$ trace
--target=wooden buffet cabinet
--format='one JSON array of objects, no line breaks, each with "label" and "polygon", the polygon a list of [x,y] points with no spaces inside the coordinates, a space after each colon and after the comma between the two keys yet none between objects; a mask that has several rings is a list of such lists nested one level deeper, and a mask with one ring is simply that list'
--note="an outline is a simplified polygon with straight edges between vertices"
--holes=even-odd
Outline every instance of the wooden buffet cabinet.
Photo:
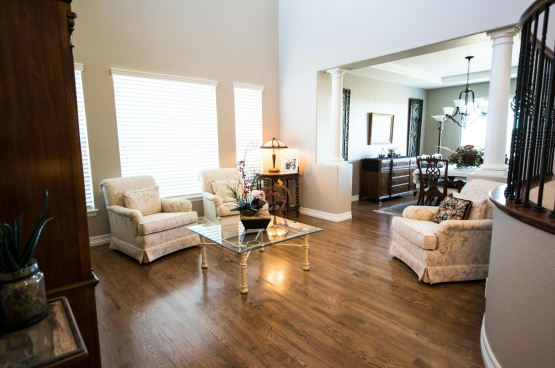
[{"label": "wooden buffet cabinet", "polygon": [[381,204],[384,199],[402,195],[408,193],[417,193],[416,184],[413,182],[414,172],[417,168],[415,155],[410,157],[388,158],[369,158],[361,160],[360,183],[359,201],[365,198],[370,198]]}]

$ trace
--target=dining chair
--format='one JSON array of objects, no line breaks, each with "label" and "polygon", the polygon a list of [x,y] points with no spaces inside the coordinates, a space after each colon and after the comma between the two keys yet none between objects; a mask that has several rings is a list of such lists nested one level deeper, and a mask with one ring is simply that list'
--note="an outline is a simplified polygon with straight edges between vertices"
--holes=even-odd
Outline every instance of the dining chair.
[{"label": "dining chair", "polygon": [[[419,182],[420,180],[419,196],[417,205],[433,205],[437,206],[447,195],[448,185],[443,185],[440,191],[438,184],[442,178],[444,183],[449,183],[448,174],[448,160],[445,160],[433,158],[427,158],[423,159],[417,158],[417,165],[419,172]],[[444,172],[442,174],[440,168],[444,168]],[[435,200],[435,204],[431,203]]]}]

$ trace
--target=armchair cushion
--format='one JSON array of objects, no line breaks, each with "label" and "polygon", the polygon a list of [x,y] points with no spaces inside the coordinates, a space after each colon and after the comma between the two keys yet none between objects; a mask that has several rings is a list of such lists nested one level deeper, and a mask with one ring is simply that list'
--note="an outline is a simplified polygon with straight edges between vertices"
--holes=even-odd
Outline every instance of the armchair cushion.
[{"label": "armchair cushion", "polygon": [[227,202],[229,203],[224,203],[221,206],[217,207],[217,212],[219,217],[232,216],[239,215],[239,211],[233,211],[232,213],[231,209],[238,207],[237,203],[233,202]]},{"label": "armchair cushion", "polygon": [[161,208],[162,212],[166,213],[181,212],[188,212],[192,210],[192,204],[189,200],[177,198],[173,199],[165,198],[161,198]]},{"label": "armchair cushion", "polygon": [[176,213],[158,213],[144,216],[142,222],[138,224],[138,231],[139,235],[146,235],[164,231],[187,225],[198,221],[198,217],[196,212],[178,212]]},{"label": "armchair cushion", "polygon": [[440,229],[440,225],[430,221],[423,221],[405,218],[393,217],[392,226],[395,231],[415,244],[424,249],[433,250],[437,248],[438,240],[436,233]]},{"label": "armchair cushion", "polygon": [[123,192],[125,207],[131,209],[135,209],[141,212],[144,216],[161,212],[161,202],[159,192],[159,186],[154,187],[146,188]]},{"label": "armchair cushion", "polygon": [[203,195],[203,200],[206,200],[213,203],[216,208],[222,206],[223,204],[223,202],[221,198],[220,197],[208,192],[204,192]]},{"label": "armchair cushion", "polygon": [[435,216],[433,222],[438,224],[444,221],[451,220],[465,220],[468,216],[472,205],[472,201],[468,200],[454,198],[452,195],[449,195],[443,199]]},{"label": "armchair cushion", "polygon": [[[213,181],[212,184],[213,194],[221,198],[224,203],[233,202],[235,201],[233,197],[231,197],[230,193],[230,189],[227,187],[237,187],[238,182],[235,182],[227,180],[223,180],[219,181]],[[238,191],[242,192],[242,185],[239,185]],[[238,193],[239,195],[242,193]]]},{"label": "armchair cushion", "polygon": [[479,220],[483,219],[488,206],[488,200],[484,199],[474,198],[457,192],[453,192],[453,197],[455,198],[472,201],[472,205],[470,209],[470,213],[466,219],[469,220]]}]

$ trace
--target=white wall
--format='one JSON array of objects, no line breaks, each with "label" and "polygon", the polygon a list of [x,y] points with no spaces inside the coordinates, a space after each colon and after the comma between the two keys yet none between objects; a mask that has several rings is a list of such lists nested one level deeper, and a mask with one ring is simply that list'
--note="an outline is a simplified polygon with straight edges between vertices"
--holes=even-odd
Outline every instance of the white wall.
[{"label": "white wall", "polygon": [[[405,0],[400,1],[314,0],[279,0],[279,20],[280,138],[291,147],[289,151],[298,153],[301,169],[301,206],[319,210],[324,199],[309,190],[318,180],[314,175],[312,166],[316,163],[317,141],[316,117],[317,113],[317,72],[351,63],[486,31],[517,23],[524,10],[531,4],[532,0],[470,0],[463,2],[432,0],[413,1]],[[446,16],[445,15],[468,14],[468,9],[480,9],[468,17]]]},{"label": "white wall", "polygon": [[[100,180],[121,176],[113,82],[109,68],[117,68],[219,81],[217,93],[217,103],[220,167],[235,167],[235,136],[233,82],[262,85],[266,88],[263,94],[263,136],[266,141],[279,133],[278,87],[278,0],[204,0],[200,1],[186,0],[151,1],[147,0],[73,0],[72,7],[77,14],[73,43],[75,61],[84,64],[83,82],[95,199],[95,205],[99,209],[98,216],[89,218],[89,232],[92,237],[111,233],[103,196],[99,190]],[[264,149],[265,167],[271,164],[271,152]],[[202,216],[202,202],[194,202],[194,208]]]},{"label": "white wall", "polygon": [[[377,157],[383,148],[394,146],[398,147],[404,156],[407,149],[409,102],[410,97],[426,100],[426,90],[418,88],[369,78],[351,74],[344,74],[344,88],[351,90],[349,136],[349,163],[353,163],[352,195],[359,195],[360,166],[362,158]],[[331,133],[330,116],[331,90],[331,75],[319,71],[318,78],[317,154],[317,162],[322,163],[329,159],[330,149],[329,137]],[[394,128],[392,144],[368,145],[368,116],[370,112],[394,115]],[[421,141],[421,147],[424,143],[424,121],[423,121]],[[425,117],[426,112],[425,107],[423,113]]]}]

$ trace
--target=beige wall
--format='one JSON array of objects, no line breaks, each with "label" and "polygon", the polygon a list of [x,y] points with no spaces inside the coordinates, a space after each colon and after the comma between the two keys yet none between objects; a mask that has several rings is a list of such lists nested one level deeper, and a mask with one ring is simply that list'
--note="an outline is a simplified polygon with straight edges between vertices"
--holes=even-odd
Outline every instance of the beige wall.
[{"label": "beige wall", "polygon": [[[420,88],[407,86],[378,80],[351,74],[344,74],[344,88],[351,90],[349,136],[349,163],[353,163],[352,195],[359,194],[360,163],[362,158],[377,157],[383,148],[395,146],[399,148],[402,154],[406,154],[407,147],[409,98],[417,98],[426,101],[426,90]],[[329,138],[331,130],[330,123],[331,75],[323,72],[318,72],[318,112],[317,131],[318,139],[317,144],[318,160],[319,164],[329,159],[330,143]],[[392,145],[368,145],[368,116],[370,112],[394,115],[394,128]],[[423,119],[421,145],[425,143],[424,119]],[[424,117],[427,110],[424,108]]]},{"label": "beige wall", "polygon": [[[278,0],[257,1],[253,0],[231,1],[224,0],[194,1],[172,0],[158,1],[136,0],[74,0],[71,7],[78,15],[73,38],[75,62],[84,64],[83,83],[87,119],[95,202],[99,211],[97,216],[89,218],[89,236],[109,234],[110,230],[103,197],[98,188],[101,180],[121,176],[113,84],[109,68],[117,68],[219,81],[217,93],[220,167],[235,167],[235,137],[233,91],[232,82],[264,85],[263,100],[264,141],[278,135]],[[270,152],[265,152],[265,169],[271,163]],[[194,207],[202,216],[202,202],[194,202]]]},{"label": "beige wall", "polygon": [[555,320],[555,288],[553,284],[555,277],[555,268],[553,264],[555,257],[555,236],[551,234],[525,224],[509,216],[496,208],[494,214],[494,220],[489,271],[486,292],[486,308],[484,320],[483,332],[486,336],[492,354],[502,368],[543,368],[555,366],[555,346],[554,342]]},{"label": "beige wall", "polygon": [[[422,153],[427,154],[437,153],[438,137],[437,122],[430,116],[443,114],[443,107],[455,107],[453,100],[457,99],[461,91],[464,90],[465,86],[456,86],[436,89],[431,89],[427,91],[426,106],[426,113],[423,120],[426,132],[426,138],[424,144],[424,148]],[[454,149],[460,145],[461,141],[462,128],[452,121],[448,121],[445,125],[442,135],[442,142],[440,146]],[[481,83],[471,84],[471,88],[475,94],[475,98],[488,98],[489,92],[489,82]],[[511,95],[513,95],[516,88],[516,79],[512,79],[510,87]],[[448,157],[451,153],[446,150],[441,150],[444,157]]]}]

